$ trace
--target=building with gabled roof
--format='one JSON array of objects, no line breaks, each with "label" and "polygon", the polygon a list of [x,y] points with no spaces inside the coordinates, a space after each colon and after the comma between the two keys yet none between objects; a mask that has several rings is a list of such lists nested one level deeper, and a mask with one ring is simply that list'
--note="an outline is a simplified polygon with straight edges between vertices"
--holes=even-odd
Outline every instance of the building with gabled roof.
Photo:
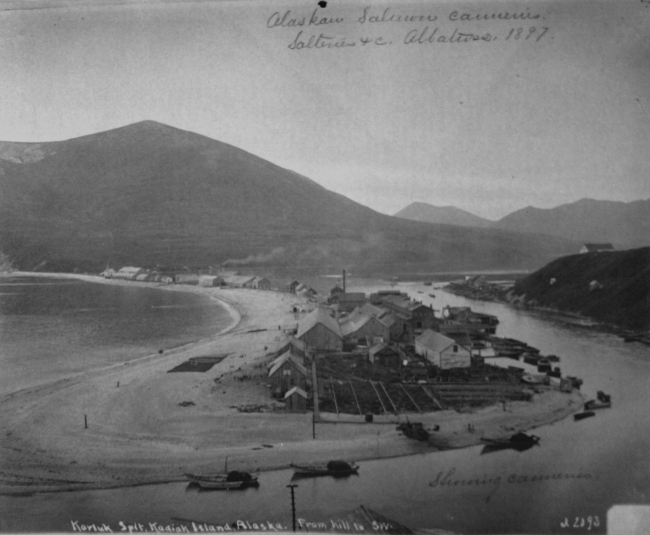
[{"label": "building with gabled roof", "polygon": [[368,352],[368,356],[371,363],[378,365],[390,367],[394,368],[398,368],[400,364],[401,358],[400,352],[396,348],[384,343],[379,343],[370,348]]},{"label": "building with gabled roof", "polygon": [[234,288],[243,288],[255,278],[252,276],[230,275],[223,277],[225,285]]},{"label": "building with gabled roof", "polygon": [[307,348],[319,351],[340,351],[343,344],[341,330],[339,324],[333,317],[329,315],[325,309],[319,307],[315,309],[310,313],[299,321],[296,337],[301,340],[306,344]]},{"label": "building with gabled roof", "polygon": [[415,349],[417,354],[422,356],[441,369],[464,368],[471,366],[471,350],[459,344],[455,340],[432,330],[428,329],[415,339]]},{"label": "building with gabled roof", "polygon": [[285,404],[285,408],[287,412],[306,412],[307,408],[307,403],[308,395],[302,388],[295,386],[285,393],[284,398]]},{"label": "building with gabled roof", "polygon": [[388,341],[390,336],[389,328],[383,324],[376,316],[368,314],[355,314],[348,318],[340,324],[341,328],[341,334],[345,340],[361,340],[367,337],[380,338],[384,341]]},{"label": "building with gabled roof", "polygon": [[289,351],[287,351],[272,361],[268,376],[272,396],[283,398],[285,393],[293,387],[298,386],[304,388],[307,383],[308,372],[303,363],[301,358],[294,355]]},{"label": "building with gabled roof", "polygon": [[605,252],[612,251],[615,249],[611,243],[585,243],[580,250],[581,254],[587,253],[600,252]]},{"label": "building with gabled roof", "polygon": [[143,268],[137,267],[127,266],[120,268],[115,274],[114,272],[113,278],[119,279],[130,280],[135,280],[138,275],[144,271]]}]

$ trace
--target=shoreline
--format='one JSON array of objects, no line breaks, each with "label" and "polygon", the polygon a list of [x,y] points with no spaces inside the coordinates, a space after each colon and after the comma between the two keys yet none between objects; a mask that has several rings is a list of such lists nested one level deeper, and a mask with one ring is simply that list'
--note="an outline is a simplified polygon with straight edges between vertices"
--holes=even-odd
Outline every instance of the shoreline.
[{"label": "shoreline", "polygon": [[[281,328],[297,324],[291,307],[304,301],[292,294],[246,289],[222,289],[187,286],[153,286],[149,283],[107,280],[94,276],[71,274],[37,274],[44,277],[75,278],[92,282],[150,287],[201,294],[219,301],[230,312],[233,323],[213,336],[157,354],[150,355],[4,395],[0,407],[0,432],[5,437],[0,448],[0,494],[22,495],[40,492],[99,489],[185,481],[184,472],[220,471],[227,456],[229,469],[264,471],[288,468],[290,463],[326,458],[345,458],[356,461],[410,455],[481,444],[481,436],[496,438],[553,423],[581,409],[583,400],[578,391],[568,394],[541,389],[533,402],[509,402],[506,412],[498,405],[463,414],[451,411],[393,416],[376,416],[374,424],[355,420],[344,425],[320,422],[316,427],[316,440],[312,439],[311,413],[302,414],[288,413],[267,394],[265,365],[283,336]],[[428,445],[402,436],[395,429],[396,418],[406,417],[441,427]],[[167,373],[170,369],[194,356],[227,353],[227,357],[205,373]],[[324,417],[341,421],[351,419],[323,413]],[[34,276],[23,272],[9,276]]]}]

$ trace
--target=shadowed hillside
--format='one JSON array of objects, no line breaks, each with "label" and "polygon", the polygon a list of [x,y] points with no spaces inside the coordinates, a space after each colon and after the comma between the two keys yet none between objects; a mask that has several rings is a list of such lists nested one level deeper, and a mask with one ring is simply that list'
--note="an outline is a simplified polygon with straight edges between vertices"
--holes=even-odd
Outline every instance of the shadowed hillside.
[{"label": "shadowed hillside", "polygon": [[575,250],[576,245],[557,238],[523,236],[514,232],[425,224],[385,216],[326,189],[308,179],[237,148],[206,137],[150,121],[146,121],[109,131],[60,142],[38,143],[0,142],[0,249],[18,268],[49,270],[98,270],[106,266],[162,264],[204,266],[235,259],[235,263],[321,270],[328,267],[353,266],[358,270],[375,273],[411,268],[432,270],[536,267],[557,256]]},{"label": "shadowed hillside", "polygon": [[583,314],[599,320],[624,326],[633,329],[650,329],[650,247],[626,251],[580,254],[557,259],[536,272],[517,282],[513,290],[513,294],[520,296],[528,303],[536,306],[551,307],[563,311]]}]

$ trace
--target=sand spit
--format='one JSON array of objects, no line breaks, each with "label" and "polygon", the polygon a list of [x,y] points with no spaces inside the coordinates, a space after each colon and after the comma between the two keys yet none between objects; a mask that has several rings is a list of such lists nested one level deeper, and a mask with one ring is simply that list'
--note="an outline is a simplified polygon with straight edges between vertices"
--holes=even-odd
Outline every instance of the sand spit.
[{"label": "sand spit", "polygon": [[[336,458],[356,460],[399,456],[479,444],[482,436],[497,437],[555,422],[581,409],[583,400],[579,393],[566,394],[553,390],[540,390],[532,402],[511,402],[506,405],[461,414],[450,411],[408,417],[440,428],[428,445],[398,435],[395,416],[377,416],[373,424],[363,423],[362,418],[323,413],[323,422],[316,425],[316,441],[312,437],[312,414],[288,414],[268,394],[265,363],[287,329],[297,325],[292,305],[309,306],[292,294],[244,289],[221,289],[186,286],[164,286],[167,291],[193,291],[221,301],[232,316],[232,325],[215,336],[158,354],[154,354],[2,396],[0,407],[0,493],[8,494],[104,488],[184,480],[184,471],[222,471],[227,456],[229,469],[268,470],[287,467],[292,462]],[[191,357],[226,353],[230,355],[205,373],[166,373]],[[109,280],[91,276],[73,275],[87,281],[151,287],[152,284]],[[43,274],[51,278],[71,275]]]}]

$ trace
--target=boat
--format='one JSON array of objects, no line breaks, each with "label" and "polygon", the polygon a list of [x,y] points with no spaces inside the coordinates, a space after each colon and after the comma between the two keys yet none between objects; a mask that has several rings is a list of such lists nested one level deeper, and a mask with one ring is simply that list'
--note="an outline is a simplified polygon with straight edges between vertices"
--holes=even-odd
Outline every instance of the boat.
[{"label": "boat", "polygon": [[574,388],[579,389],[582,384],[583,384],[583,380],[575,376],[566,376],[567,380],[571,381],[572,384]]},{"label": "boat", "polygon": [[560,357],[556,355],[552,354],[550,355],[548,355],[544,358],[547,358],[545,359],[551,362],[558,362],[560,361]]},{"label": "boat", "polygon": [[602,391],[598,391],[597,394],[597,398],[600,402],[605,403],[610,403],[611,401],[611,396],[606,394]]},{"label": "boat", "polygon": [[582,411],[584,412],[574,414],[574,420],[580,420],[591,417],[595,416],[595,412],[594,412],[590,410],[588,411]]},{"label": "boat", "polygon": [[429,297],[434,298],[436,297],[435,294],[432,293],[427,295],[429,295]]},{"label": "boat", "polygon": [[345,476],[358,473],[359,467],[356,463],[340,460],[332,460],[326,463],[304,463],[296,464],[292,463],[290,466],[294,469],[294,475],[299,476],[320,476],[324,475],[341,476]]},{"label": "boat", "polygon": [[537,365],[540,359],[538,356],[530,353],[525,353],[523,356],[523,361],[526,363],[533,365]]},{"label": "boat", "polygon": [[528,435],[522,432],[515,434],[508,438],[503,438],[495,439],[482,437],[481,440],[487,444],[491,449],[504,449],[508,448],[513,449],[519,449],[524,450],[538,444],[540,440],[540,437],[533,435]]},{"label": "boat", "polygon": [[522,381],[526,383],[535,385],[548,384],[549,378],[545,375],[540,375],[524,374],[521,378]]},{"label": "boat", "polygon": [[607,401],[605,402],[593,400],[588,400],[590,401],[585,402],[584,407],[585,410],[590,411],[594,410],[607,408],[611,408],[611,401]]},{"label": "boat", "polygon": [[402,432],[406,437],[416,439],[422,441],[428,440],[429,432],[424,428],[422,423],[418,422],[408,422],[399,424],[396,428],[397,430]]},{"label": "boat", "polygon": [[205,489],[233,490],[259,486],[259,484],[257,476],[252,476],[248,472],[232,471],[226,474],[201,475],[189,473],[185,473],[185,475],[191,483],[196,484]]}]

